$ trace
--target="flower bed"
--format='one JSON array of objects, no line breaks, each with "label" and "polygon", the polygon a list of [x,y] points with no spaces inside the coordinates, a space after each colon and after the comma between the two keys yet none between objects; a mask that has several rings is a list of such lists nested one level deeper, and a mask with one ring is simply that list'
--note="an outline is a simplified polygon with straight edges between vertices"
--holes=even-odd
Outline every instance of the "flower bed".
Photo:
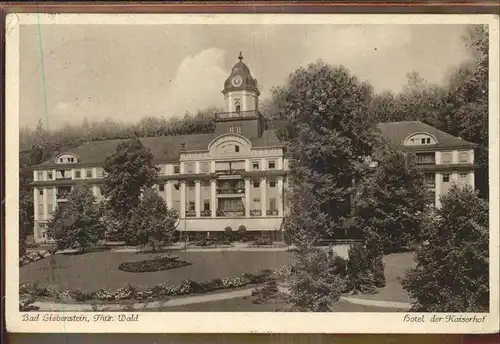
[{"label": "flower bed", "polygon": [[123,271],[128,272],[154,272],[168,270],[183,267],[191,264],[192,263],[182,260],[178,260],[178,257],[172,256],[161,256],[156,258],[141,261],[131,262],[125,262],[120,264],[118,268]]},{"label": "flower bed", "polygon": [[202,294],[222,290],[233,289],[251,285],[257,285],[262,284],[274,279],[290,275],[293,272],[290,266],[286,265],[278,269],[272,270],[262,270],[256,273],[245,273],[236,277],[229,277],[217,278],[207,282],[197,282],[190,280],[186,280],[176,285],[168,285],[164,283],[159,284],[149,289],[140,291],[129,284],[115,291],[109,291],[102,289],[95,292],[86,293],[68,290],[58,291],[50,287],[40,287],[36,284],[28,283],[20,285],[20,295],[28,295],[35,299],[46,299],[57,300],[61,302],[74,301],[78,302],[93,301],[118,302],[127,300],[134,301],[148,301],[156,299],[163,299],[174,296],[183,296],[191,294]]},{"label": "flower bed", "polygon": [[19,265],[20,267],[30,263],[33,262],[43,259],[50,256],[52,254],[47,250],[41,250],[43,251],[38,251],[29,253],[24,255],[19,258]]}]

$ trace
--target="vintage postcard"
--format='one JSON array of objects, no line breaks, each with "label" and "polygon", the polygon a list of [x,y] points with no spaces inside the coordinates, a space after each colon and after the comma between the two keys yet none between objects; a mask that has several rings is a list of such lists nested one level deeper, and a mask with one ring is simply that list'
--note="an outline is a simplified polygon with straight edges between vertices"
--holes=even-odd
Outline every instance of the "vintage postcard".
[{"label": "vintage postcard", "polygon": [[8,14],[6,18],[6,313],[9,332],[319,333],[484,333],[498,331],[499,317],[499,170],[499,20],[489,15],[454,15],[156,14]]}]

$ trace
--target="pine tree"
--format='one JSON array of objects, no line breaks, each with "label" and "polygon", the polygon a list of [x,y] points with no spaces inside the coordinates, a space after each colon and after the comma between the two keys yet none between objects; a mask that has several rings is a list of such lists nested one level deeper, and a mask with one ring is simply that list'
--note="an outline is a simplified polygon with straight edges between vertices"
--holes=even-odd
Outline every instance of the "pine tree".
[{"label": "pine tree", "polygon": [[154,252],[158,246],[167,243],[171,240],[177,225],[178,215],[176,211],[172,209],[168,209],[165,201],[154,189],[150,188],[145,191],[141,200],[138,206],[134,211],[130,222],[130,226],[135,232],[135,238],[133,238],[136,243],[143,246],[150,244]]},{"label": "pine tree", "polygon": [[104,165],[105,174],[103,188],[103,193],[105,197],[105,215],[108,226],[109,234],[126,241],[132,240],[135,235],[134,229],[129,227],[129,223],[132,217],[134,209],[139,206],[141,194],[148,188],[153,185],[157,176],[158,169],[153,163],[153,156],[149,149],[146,149],[138,139],[134,139],[120,143],[117,148],[116,152],[106,158]]},{"label": "pine tree", "polygon": [[87,186],[77,184],[68,197],[67,205],[63,206],[58,206],[48,224],[49,236],[57,241],[57,249],[67,249],[65,248],[79,249],[83,252],[103,238],[104,234],[104,227],[101,220],[101,215],[96,200],[91,191]]},{"label": "pine tree", "polygon": [[488,312],[489,302],[489,237],[488,206],[487,202],[479,197],[469,186],[465,187],[453,186],[447,195],[442,198],[440,208],[426,218],[423,236],[425,243],[418,251],[416,257],[417,267],[409,271],[402,282],[403,286],[416,301],[412,307],[414,311],[425,312]]}]

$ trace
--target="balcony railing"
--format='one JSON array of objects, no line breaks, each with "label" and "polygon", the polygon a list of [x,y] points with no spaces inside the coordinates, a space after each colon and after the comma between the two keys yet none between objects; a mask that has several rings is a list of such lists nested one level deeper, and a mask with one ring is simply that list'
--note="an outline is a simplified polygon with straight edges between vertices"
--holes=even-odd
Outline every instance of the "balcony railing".
[{"label": "balcony railing", "polygon": [[210,217],[211,215],[211,210],[203,210],[205,211],[201,211],[200,214],[201,217]]},{"label": "balcony railing", "polygon": [[56,180],[70,180],[73,178],[70,176],[63,176],[65,177],[61,176],[56,176]]},{"label": "balcony railing", "polygon": [[250,216],[261,216],[261,210],[250,210]]},{"label": "balcony railing", "polygon": [[223,112],[215,114],[215,119],[223,119],[238,118],[255,117],[259,116],[259,112],[255,110],[248,110],[250,111],[228,112]]},{"label": "balcony railing", "polygon": [[216,174],[221,175],[225,175],[238,174],[245,171],[244,167],[243,169],[234,169],[220,170],[216,170]]},{"label": "balcony railing", "polygon": [[196,211],[191,210],[187,210],[189,211],[186,211],[186,217],[195,217],[196,215]]},{"label": "balcony railing", "polygon": [[220,194],[244,194],[245,192],[244,186],[243,188],[217,188],[217,193]]},{"label": "balcony railing", "polygon": [[269,208],[266,212],[266,215],[269,216],[277,216],[278,214],[278,210],[273,210],[275,209],[269,210]]},{"label": "balcony railing", "polygon": [[238,217],[243,216],[245,215],[245,211],[233,211],[219,210],[216,212],[216,216],[219,217]]}]

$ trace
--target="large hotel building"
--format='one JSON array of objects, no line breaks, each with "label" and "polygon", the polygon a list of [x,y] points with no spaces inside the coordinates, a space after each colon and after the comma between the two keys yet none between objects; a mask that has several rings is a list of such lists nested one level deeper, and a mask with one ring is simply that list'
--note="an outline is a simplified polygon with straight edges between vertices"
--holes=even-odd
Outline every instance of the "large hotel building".
[{"label": "large hotel building", "polygon": [[[278,231],[289,203],[287,194],[289,165],[283,144],[278,138],[274,130],[268,128],[268,121],[259,111],[259,91],[256,82],[241,55],[224,84],[223,95],[225,100],[226,112],[218,113],[214,116],[215,131],[211,133],[142,138],[143,145],[150,149],[160,170],[157,188],[169,207],[177,210],[180,215],[178,230],[191,232],[222,231],[229,225],[235,230],[242,224],[250,231]],[[476,145],[448,134],[421,122],[379,123],[379,130],[393,143],[416,153],[418,164],[424,172],[429,187],[435,193],[435,205],[439,207],[439,199],[454,182],[474,186],[474,149]],[[106,157],[114,152],[121,140],[105,140],[86,143],[34,167],[34,238],[37,243],[49,240],[45,225],[58,205],[67,201],[67,196],[74,184],[83,181],[91,185],[94,194],[99,201],[103,200],[100,185],[104,179],[102,165]]]}]

